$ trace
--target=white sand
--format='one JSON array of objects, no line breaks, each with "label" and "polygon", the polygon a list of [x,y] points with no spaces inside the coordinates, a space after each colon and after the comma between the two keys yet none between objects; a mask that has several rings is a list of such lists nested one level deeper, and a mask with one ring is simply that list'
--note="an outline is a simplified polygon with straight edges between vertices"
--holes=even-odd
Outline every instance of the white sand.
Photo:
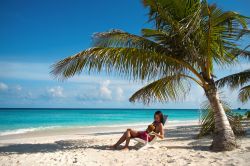
[{"label": "white sand", "polygon": [[[239,166],[244,165],[250,165],[250,133],[245,137],[237,140],[241,147],[235,150],[228,152],[217,152],[217,153],[209,151],[209,146],[211,143],[211,138],[197,139],[193,138],[198,134],[198,125],[185,123],[180,126],[170,125],[166,128],[166,138],[155,145],[157,148],[140,151],[137,151],[138,147],[133,147],[136,141],[131,141],[131,150],[127,152],[116,150],[109,150],[109,145],[113,144],[121,135],[121,131],[124,131],[128,126],[119,127],[91,128],[84,128],[52,130],[40,131],[23,134],[4,136],[0,136],[0,166],[15,165],[22,165],[26,166],[35,165],[62,165],[101,166],[106,165],[111,166],[127,165],[131,166],[138,165],[143,165],[147,166],[152,165],[172,165],[176,166],[183,165],[235,165]],[[139,129],[143,126],[134,126],[135,128]]]}]

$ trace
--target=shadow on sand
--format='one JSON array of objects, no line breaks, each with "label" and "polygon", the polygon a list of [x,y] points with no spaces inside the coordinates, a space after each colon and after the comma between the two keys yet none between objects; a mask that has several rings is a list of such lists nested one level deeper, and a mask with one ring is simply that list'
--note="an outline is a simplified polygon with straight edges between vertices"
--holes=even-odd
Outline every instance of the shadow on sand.
[{"label": "shadow on sand", "polygon": [[37,144],[13,144],[0,147],[0,154],[3,153],[20,153],[18,154],[27,153],[35,153],[42,152],[40,153],[47,152],[51,152],[67,150],[73,149],[86,148],[86,146],[75,144],[74,141],[57,141],[53,143]]},{"label": "shadow on sand", "polygon": [[[112,150],[109,145],[99,145],[93,140],[87,140],[83,139],[81,140],[65,140],[57,141],[53,143],[35,144],[13,144],[7,145],[0,147],[0,154],[11,153],[23,154],[24,153],[41,153],[52,152],[68,150],[77,149],[89,149],[108,150]],[[209,146],[210,144],[209,140],[196,140],[187,145],[179,146],[167,146],[169,141],[193,140],[196,136],[199,129],[199,127],[197,126],[189,126],[185,127],[178,127],[175,129],[167,129],[165,132],[166,139],[162,140],[162,145],[158,148],[177,149],[182,149],[205,150],[209,150]],[[95,133],[91,135],[107,135],[107,133]],[[140,147],[136,146],[131,146],[130,149],[136,150]],[[113,133],[108,133],[111,134],[122,134],[122,132],[111,132]],[[189,132],[189,134],[186,134],[187,129]],[[119,150],[121,147],[117,149]]]},{"label": "shadow on sand", "polygon": [[[82,140],[60,140],[62,141],[57,141],[53,143],[37,144],[13,144],[0,147],[0,155],[8,154],[13,153],[19,154],[30,153],[43,153],[61,151],[68,150],[83,149],[83,150],[88,148],[89,149],[108,150],[114,150],[110,148],[110,145],[93,145],[93,143],[91,143],[91,145],[87,145],[90,143],[86,143],[86,141]],[[139,148],[135,147],[130,147],[130,149],[134,149],[135,150]],[[119,150],[123,147],[118,147],[117,151],[118,150]]]},{"label": "shadow on sand", "polygon": [[[89,148],[87,149],[107,150],[112,150],[109,145],[89,145],[89,146],[74,144],[73,141],[59,141],[54,143],[38,144],[17,144],[9,145],[2,147],[0,147],[0,155],[8,154],[13,153],[17,154],[32,153],[43,153],[61,151],[67,150],[84,149],[82,150]],[[198,146],[162,146],[158,148],[177,149],[184,149],[203,150],[201,151],[207,150],[205,151],[209,150],[209,146],[205,146],[202,145]],[[138,150],[138,147],[136,146],[131,146],[130,149],[133,150]],[[119,150],[123,147],[120,147],[116,150]]]}]

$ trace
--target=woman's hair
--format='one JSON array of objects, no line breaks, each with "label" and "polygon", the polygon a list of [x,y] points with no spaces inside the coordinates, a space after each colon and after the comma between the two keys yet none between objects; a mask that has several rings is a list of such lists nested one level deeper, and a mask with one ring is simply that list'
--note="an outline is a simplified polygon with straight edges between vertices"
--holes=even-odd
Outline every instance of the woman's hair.
[{"label": "woman's hair", "polygon": [[164,123],[164,119],[163,114],[161,111],[156,111],[154,115],[154,118],[157,114],[160,118],[160,120],[162,124]]}]

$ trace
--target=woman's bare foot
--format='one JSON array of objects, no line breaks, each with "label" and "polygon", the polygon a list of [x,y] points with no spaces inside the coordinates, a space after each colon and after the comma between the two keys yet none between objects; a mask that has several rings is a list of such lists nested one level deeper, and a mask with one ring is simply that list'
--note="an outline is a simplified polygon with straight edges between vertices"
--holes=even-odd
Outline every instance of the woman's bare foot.
[{"label": "woman's bare foot", "polygon": [[127,147],[125,147],[120,150],[124,151],[129,151],[129,148]]}]

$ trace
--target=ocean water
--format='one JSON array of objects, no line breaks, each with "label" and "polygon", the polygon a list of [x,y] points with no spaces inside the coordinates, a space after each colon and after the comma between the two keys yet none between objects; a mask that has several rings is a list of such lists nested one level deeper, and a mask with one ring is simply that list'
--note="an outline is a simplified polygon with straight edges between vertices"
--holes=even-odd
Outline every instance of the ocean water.
[{"label": "ocean water", "polygon": [[[42,129],[58,127],[86,126],[103,126],[114,125],[116,126],[130,124],[130,125],[137,124],[147,124],[153,121],[153,116],[156,109],[37,109],[34,108],[30,109],[0,109],[0,135],[6,135],[16,133],[24,133],[30,131],[38,130]],[[177,122],[179,121],[198,120],[200,116],[200,110],[196,109],[161,109],[162,113],[169,115],[169,121],[173,121]],[[245,110],[233,110],[238,113],[243,114],[247,111]]]}]

